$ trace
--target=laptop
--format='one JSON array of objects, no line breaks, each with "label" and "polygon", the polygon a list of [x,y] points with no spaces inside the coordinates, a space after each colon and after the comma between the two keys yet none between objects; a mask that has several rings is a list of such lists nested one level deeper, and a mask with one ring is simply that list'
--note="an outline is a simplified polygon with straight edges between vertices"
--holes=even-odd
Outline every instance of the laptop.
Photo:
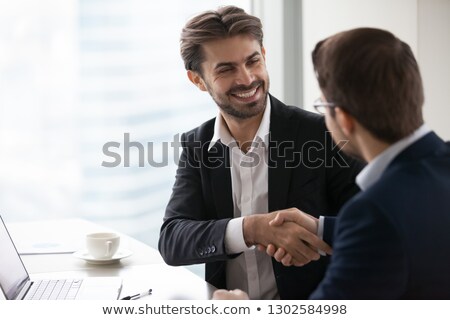
[{"label": "laptop", "polygon": [[77,279],[55,279],[31,280],[11,237],[1,216],[0,217],[0,255],[1,259],[0,266],[0,287],[4,295],[7,300],[59,300],[78,299],[85,300],[96,299],[114,300],[118,299],[122,288],[122,279],[119,277],[92,277]]}]

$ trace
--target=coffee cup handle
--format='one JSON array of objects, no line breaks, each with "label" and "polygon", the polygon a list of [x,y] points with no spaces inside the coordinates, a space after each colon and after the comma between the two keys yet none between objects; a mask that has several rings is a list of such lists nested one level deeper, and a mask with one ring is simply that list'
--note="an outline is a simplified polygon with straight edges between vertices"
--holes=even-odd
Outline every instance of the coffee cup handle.
[{"label": "coffee cup handle", "polygon": [[106,244],[106,252],[105,256],[109,257],[110,255],[112,243],[112,241],[107,241]]}]

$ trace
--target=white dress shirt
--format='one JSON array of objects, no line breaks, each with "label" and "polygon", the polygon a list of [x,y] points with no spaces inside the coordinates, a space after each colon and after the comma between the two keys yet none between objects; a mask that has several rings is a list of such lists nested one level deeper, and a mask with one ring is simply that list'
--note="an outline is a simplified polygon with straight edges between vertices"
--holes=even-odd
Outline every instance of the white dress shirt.
[{"label": "white dress shirt", "polygon": [[227,261],[226,270],[227,288],[232,289],[238,288],[248,293],[251,299],[274,299],[279,297],[274,275],[271,258],[265,252],[260,252],[253,246],[249,248],[245,243],[243,233],[243,218],[248,215],[268,212],[268,142],[270,123],[270,114],[271,108],[270,99],[267,99],[267,104],[258,130],[247,153],[243,153],[239,148],[236,140],[232,137],[224,120],[220,113],[216,118],[214,135],[209,146],[210,149],[219,139],[225,145],[229,147],[229,151],[231,166],[232,193],[234,210],[234,217],[227,225],[225,236],[225,245],[227,254],[243,253],[235,258]]}]

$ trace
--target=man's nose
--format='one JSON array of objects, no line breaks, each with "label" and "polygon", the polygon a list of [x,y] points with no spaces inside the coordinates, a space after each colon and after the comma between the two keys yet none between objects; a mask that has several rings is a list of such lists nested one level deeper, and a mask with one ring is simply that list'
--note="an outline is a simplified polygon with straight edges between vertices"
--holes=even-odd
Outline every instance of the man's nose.
[{"label": "man's nose", "polygon": [[237,84],[242,85],[247,85],[245,86],[251,85],[255,78],[252,72],[249,68],[245,67],[244,67],[239,68],[239,69],[236,81]]}]

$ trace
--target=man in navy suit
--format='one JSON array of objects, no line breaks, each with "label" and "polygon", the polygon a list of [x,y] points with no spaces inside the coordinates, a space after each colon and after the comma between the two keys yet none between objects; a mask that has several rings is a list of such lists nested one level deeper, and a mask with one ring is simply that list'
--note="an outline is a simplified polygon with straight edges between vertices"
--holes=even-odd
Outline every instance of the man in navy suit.
[{"label": "man in navy suit", "polygon": [[[335,215],[345,202],[360,190],[353,182],[361,167],[353,160],[346,158],[334,144],[326,129],[324,118],[314,113],[286,105],[269,94],[269,78],[265,63],[262,26],[259,19],[246,13],[240,8],[230,6],[199,14],[188,21],[181,34],[181,53],[190,81],[201,90],[210,94],[219,110],[217,117],[182,135],[182,152],[172,195],[167,206],[160,235],[159,250],[166,263],[173,265],[205,263],[205,280],[217,287],[230,289],[241,288],[257,299],[303,299],[308,297],[323,277],[330,258],[321,257],[301,240],[308,240],[317,248],[328,250],[328,246],[314,234],[294,223],[288,223],[278,227],[268,226],[276,210],[293,207],[306,211],[317,217],[321,214]],[[255,244],[283,246],[305,266],[301,268],[285,267],[264,253],[254,249]]]},{"label": "man in navy suit", "polygon": [[[388,32],[376,29],[360,28],[337,34],[318,43],[313,53],[313,63],[323,96],[315,105],[317,109],[325,114],[326,124],[335,141],[347,140],[344,151],[369,162],[356,179],[362,191],[345,204],[337,217],[333,235],[323,234],[333,246],[333,256],[324,278],[309,298],[316,299],[450,299],[450,147],[424,124],[422,116],[422,107],[424,100],[422,84],[418,66],[409,46]],[[288,221],[301,223],[305,215],[291,210],[279,213],[273,224],[279,224]],[[268,252],[286,265],[295,264],[295,260],[280,247],[276,253],[273,246],[268,246]],[[218,292],[215,298],[229,298],[228,293]],[[240,292],[235,298],[243,296]]]}]

